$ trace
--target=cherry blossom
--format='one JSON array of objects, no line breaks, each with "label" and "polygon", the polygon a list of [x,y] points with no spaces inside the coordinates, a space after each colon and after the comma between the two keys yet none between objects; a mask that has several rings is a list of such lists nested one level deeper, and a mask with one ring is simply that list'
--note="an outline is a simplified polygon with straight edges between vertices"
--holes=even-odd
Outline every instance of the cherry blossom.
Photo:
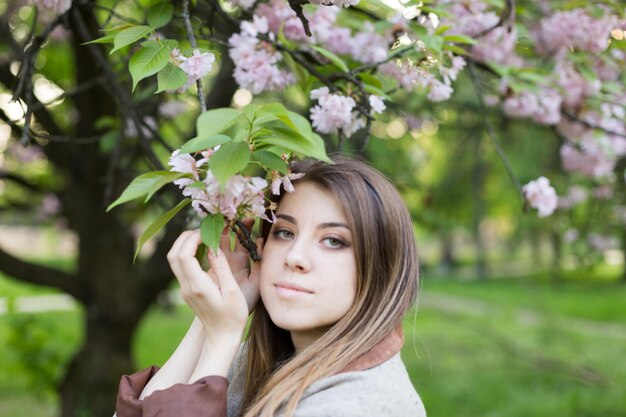
[{"label": "cherry blossom", "polygon": [[372,109],[375,113],[383,113],[386,108],[386,106],[383,101],[381,97],[374,95],[370,95],[369,98],[369,103]]},{"label": "cherry blossom", "polygon": [[282,176],[275,170],[272,174],[272,179],[271,188],[272,194],[276,195],[280,195],[281,185],[285,190],[287,192],[293,192],[294,188],[291,182],[292,180],[296,180],[301,178],[306,174],[300,173],[290,173],[286,175]]},{"label": "cherry blossom", "polygon": [[269,25],[265,17],[258,17],[250,24],[242,23],[241,33],[232,35],[229,40],[229,55],[235,64],[234,77],[239,85],[255,94],[265,91],[281,89],[295,81],[294,75],[289,72],[278,67],[282,59],[281,54],[273,48],[270,43],[259,39],[255,36],[263,30],[269,30]]},{"label": "cherry blossom", "polygon": [[62,14],[66,12],[71,8],[72,4],[72,0],[31,0],[31,4],[32,4],[45,11],[51,12],[58,15]]},{"label": "cherry blossom", "polygon": [[319,132],[324,133],[337,133],[341,130],[346,136],[349,136],[365,124],[357,120],[358,113],[352,111],[357,106],[353,98],[330,93],[328,87],[323,87],[311,91],[310,95],[312,99],[318,99],[318,104],[311,109],[311,118],[313,127]]},{"label": "cherry blossom", "polygon": [[190,81],[195,81],[200,79],[207,75],[210,72],[215,61],[215,55],[209,52],[201,53],[198,49],[194,49],[192,57],[181,57],[182,62],[179,67],[188,75]]},{"label": "cherry blossom", "polygon": [[548,217],[553,213],[557,206],[558,197],[555,190],[550,184],[549,180],[542,176],[535,180],[531,181],[522,187],[522,189],[525,199],[530,206],[537,209],[539,217]]}]

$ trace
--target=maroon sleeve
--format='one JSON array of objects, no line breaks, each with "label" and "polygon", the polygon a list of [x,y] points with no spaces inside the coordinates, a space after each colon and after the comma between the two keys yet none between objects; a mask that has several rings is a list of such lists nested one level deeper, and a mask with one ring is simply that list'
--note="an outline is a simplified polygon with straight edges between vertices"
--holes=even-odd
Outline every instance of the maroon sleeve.
[{"label": "maroon sleeve", "polygon": [[156,391],[142,400],[138,398],[148,381],[152,378],[159,368],[153,366],[131,375],[125,375],[121,378],[116,407],[117,417],[195,417],[199,416],[208,417],[227,417],[226,407],[228,382],[226,378],[219,376],[208,376],[200,379],[192,384],[176,384],[169,388]]},{"label": "maroon sleeve", "polygon": [[116,404],[116,409],[117,417],[142,417],[143,413],[143,401],[139,400],[139,396],[149,380],[155,375],[159,368],[155,366],[152,366],[143,370],[130,375],[124,375],[121,377]]}]

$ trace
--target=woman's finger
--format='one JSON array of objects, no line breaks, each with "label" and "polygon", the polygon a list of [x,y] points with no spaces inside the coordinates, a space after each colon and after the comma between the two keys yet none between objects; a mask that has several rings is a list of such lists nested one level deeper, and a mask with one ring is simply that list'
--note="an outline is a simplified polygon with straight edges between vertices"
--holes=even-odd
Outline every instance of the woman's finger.
[{"label": "woman's finger", "polygon": [[181,247],[188,238],[192,231],[185,231],[177,238],[167,255],[167,259],[174,274],[177,278],[182,274],[182,271],[179,264],[179,252]]},{"label": "woman's finger", "polygon": [[202,268],[195,256],[198,247],[201,242],[200,232],[196,231],[190,234],[178,251],[178,261],[181,271],[179,278],[179,282],[184,285],[186,290],[190,291],[191,293],[199,295],[203,293],[213,297],[217,295],[218,288],[208,277],[206,272]]},{"label": "woman's finger", "polygon": [[226,257],[222,251],[218,249],[217,255],[209,251],[209,257],[208,257],[213,273],[217,276],[221,292],[223,296],[234,291],[239,291],[239,286],[235,279],[229,266]]}]

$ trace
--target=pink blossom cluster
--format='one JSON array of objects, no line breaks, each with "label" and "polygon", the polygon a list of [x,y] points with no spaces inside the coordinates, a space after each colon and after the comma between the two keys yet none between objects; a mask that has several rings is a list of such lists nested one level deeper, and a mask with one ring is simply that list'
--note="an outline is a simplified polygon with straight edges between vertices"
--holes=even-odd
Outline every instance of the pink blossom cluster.
[{"label": "pink blossom cluster", "polygon": [[547,217],[551,215],[557,207],[558,197],[555,190],[550,184],[549,180],[542,176],[535,180],[531,181],[522,187],[524,197],[529,206],[538,209],[538,217]]},{"label": "pink blossom cluster", "polygon": [[336,21],[340,8],[334,6],[317,8],[314,13],[305,13],[312,36],[308,37],[305,32],[302,23],[293,10],[285,0],[272,0],[268,3],[264,3],[258,6],[255,11],[255,16],[267,18],[269,31],[277,36],[281,30],[286,39],[293,41],[319,45],[337,54],[349,54],[357,61],[365,63],[372,63],[384,60],[388,55],[389,46],[392,40],[375,32],[374,27],[370,24],[364,25],[365,30],[353,36],[350,29],[337,25]]},{"label": "pink blossom cluster", "polygon": [[597,94],[600,90],[602,83],[598,80],[590,80],[582,76],[577,70],[572,62],[561,58],[557,63],[554,72],[554,78],[555,82],[560,88],[562,92],[563,104],[566,108],[574,110],[580,108],[587,97]]},{"label": "pink blossom cluster", "polygon": [[585,137],[576,143],[567,142],[563,144],[560,150],[560,156],[564,169],[568,171],[580,173],[588,177],[595,178],[604,178],[611,175],[617,161],[617,157],[612,148],[610,140],[605,136],[601,136],[595,137],[590,135]]},{"label": "pink blossom cluster", "polygon": [[504,27],[497,27],[478,39],[479,43],[473,46],[471,50],[471,54],[474,59],[481,62],[492,63],[514,67],[522,67],[523,61],[515,52],[515,47],[517,43],[517,32],[514,28]]},{"label": "pink blossom cluster", "polygon": [[561,109],[562,97],[557,91],[551,88],[543,88],[540,92],[522,91],[518,93],[513,93],[503,100],[503,109],[506,114],[513,117],[530,118],[540,124],[551,125],[559,123],[561,116]]},{"label": "pink blossom cluster", "polygon": [[66,12],[71,8],[72,4],[72,0],[31,0],[30,3],[36,6],[38,9],[58,15],[62,14]]},{"label": "pink blossom cluster", "polygon": [[570,48],[593,53],[600,53],[607,49],[609,45],[608,41],[611,30],[615,28],[619,22],[617,16],[607,13],[600,17],[594,17],[582,7],[568,11],[558,11],[548,18],[542,19],[534,35],[536,48],[539,53],[550,54]]},{"label": "pink blossom cluster", "polygon": [[438,68],[443,81],[439,80],[434,74],[422,68],[414,66],[410,61],[404,60],[400,60],[383,64],[379,68],[381,73],[396,80],[400,86],[406,90],[410,91],[415,88],[419,88],[427,92],[427,97],[430,101],[439,102],[449,99],[454,91],[451,85],[452,81],[455,81],[461,70],[465,67],[466,63],[465,59],[461,57],[451,55],[450,58],[451,63],[450,67],[441,64]]},{"label": "pink blossom cluster", "polygon": [[278,64],[282,61],[282,56],[271,44],[258,38],[258,34],[267,34],[269,29],[267,18],[254,15],[252,23],[244,21],[241,25],[241,32],[231,36],[229,40],[229,55],[235,64],[234,77],[239,85],[255,94],[265,91],[282,89],[295,81],[294,75],[288,71],[279,68]]},{"label": "pink blossom cluster", "polygon": [[312,99],[318,100],[318,104],[311,109],[311,118],[313,127],[320,133],[338,133],[340,130],[345,136],[349,137],[359,129],[365,126],[365,121],[359,117],[359,113],[354,110],[356,103],[352,97],[343,96],[338,94],[331,94],[328,87],[322,87],[311,91],[310,95]]},{"label": "pink blossom cluster", "polygon": [[265,193],[268,183],[263,177],[247,177],[240,175],[233,175],[222,188],[210,169],[204,168],[210,158],[212,151],[201,152],[201,159],[197,160],[191,154],[180,154],[180,150],[175,150],[167,164],[173,167],[169,171],[189,174],[189,177],[181,178],[173,182],[182,189],[183,195],[192,199],[192,206],[199,215],[205,217],[208,213],[215,214],[221,213],[230,220],[244,216],[259,217],[269,220],[265,213]]},{"label": "pink blossom cluster", "polygon": [[496,26],[499,21],[498,15],[492,11],[488,11],[489,6],[485,2],[479,1],[467,1],[459,2],[455,0],[441,2],[453,5],[448,10],[452,16],[442,19],[441,25],[450,25],[449,34],[463,34],[472,37],[488,30]]}]

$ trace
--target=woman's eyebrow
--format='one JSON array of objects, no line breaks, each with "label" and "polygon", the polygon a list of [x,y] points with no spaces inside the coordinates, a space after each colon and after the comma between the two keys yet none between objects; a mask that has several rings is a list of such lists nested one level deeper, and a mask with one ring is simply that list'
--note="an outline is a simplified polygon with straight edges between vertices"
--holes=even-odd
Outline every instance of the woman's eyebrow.
[{"label": "woman's eyebrow", "polygon": [[[315,228],[320,229],[322,229],[336,227],[341,227],[350,230],[350,228],[347,224],[339,222],[325,222],[320,224]],[[295,225],[297,225],[297,223],[296,219],[292,216],[285,214],[277,214],[276,217],[284,220]]]},{"label": "woman's eyebrow", "polygon": [[322,229],[326,228],[339,227],[345,228],[350,231],[350,228],[347,224],[338,222],[326,222],[319,224],[317,227],[317,229]]},{"label": "woman's eyebrow", "polygon": [[297,222],[295,218],[289,215],[283,214],[276,214],[276,217],[279,218],[286,220],[286,221],[295,225],[297,225]]}]

